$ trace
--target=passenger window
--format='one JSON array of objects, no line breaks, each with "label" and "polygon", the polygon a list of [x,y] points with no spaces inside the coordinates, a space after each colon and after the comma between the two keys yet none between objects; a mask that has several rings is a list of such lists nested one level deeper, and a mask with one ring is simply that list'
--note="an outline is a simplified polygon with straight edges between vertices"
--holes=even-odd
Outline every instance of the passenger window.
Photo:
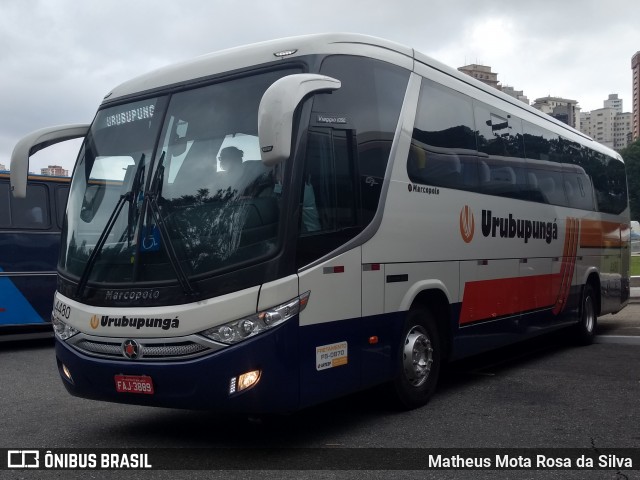
[{"label": "passenger window", "polygon": [[583,168],[577,166],[565,164],[563,170],[563,177],[565,192],[568,202],[568,206],[585,210],[594,210],[593,189],[590,180]]},{"label": "passenger window", "polygon": [[474,102],[475,121],[477,128],[477,140],[479,155],[480,192],[488,194],[520,199],[530,199],[526,167],[523,157],[522,121],[517,117],[479,102]]},{"label": "passenger window", "polygon": [[564,157],[561,137],[556,134],[528,122],[523,122],[524,134],[524,148],[526,159],[526,172],[528,184],[528,193],[531,200],[554,205],[569,206],[568,199],[565,190],[571,187],[565,187],[565,179],[563,173],[563,163]]},{"label": "passenger window", "polygon": [[16,228],[45,229],[49,228],[50,224],[50,209],[48,199],[48,188],[44,185],[27,185],[27,193],[25,198],[11,198],[10,204],[11,206],[11,226]]},{"label": "passenger window", "polygon": [[69,186],[60,186],[55,189],[56,212],[57,226],[61,229],[63,225],[64,217],[66,211],[66,207],[69,191]]},{"label": "passenger window", "polygon": [[407,173],[412,182],[437,186],[469,190],[477,190],[479,183],[472,103],[469,97],[453,90],[436,84],[428,79],[423,78],[410,151],[407,161]]},{"label": "passenger window", "polygon": [[621,213],[627,206],[627,188],[624,164],[617,160],[598,152],[591,152],[590,158],[593,171],[592,177],[596,198],[597,209],[602,212],[616,214]]},{"label": "passenger window", "polygon": [[[0,205],[10,205],[10,191],[8,183],[0,183]],[[6,208],[0,208],[0,227],[9,227],[11,222],[10,221],[10,209],[5,207]]]}]

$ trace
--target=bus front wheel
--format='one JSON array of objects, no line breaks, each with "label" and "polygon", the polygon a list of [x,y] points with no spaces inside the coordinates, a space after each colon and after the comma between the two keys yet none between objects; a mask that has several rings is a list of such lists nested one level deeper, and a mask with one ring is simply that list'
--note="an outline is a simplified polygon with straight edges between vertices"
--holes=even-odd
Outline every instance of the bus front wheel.
[{"label": "bus front wheel", "polygon": [[412,409],[426,404],[436,389],[441,363],[441,357],[440,340],[435,319],[429,310],[419,307],[410,310],[405,321],[397,361],[397,373],[392,385],[395,399],[399,407],[403,409]]}]

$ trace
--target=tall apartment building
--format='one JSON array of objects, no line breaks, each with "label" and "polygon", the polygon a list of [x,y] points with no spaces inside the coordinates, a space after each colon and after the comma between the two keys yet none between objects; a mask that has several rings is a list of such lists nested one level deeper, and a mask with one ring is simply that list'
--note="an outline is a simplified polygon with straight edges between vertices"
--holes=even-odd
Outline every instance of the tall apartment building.
[{"label": "tall apartment building", "polygon": [[632,130],[633,142],[640,137],[640,50],[632,58],[631,66],[632,68],[632,88],[633,104],[632,108],[633,116],[633,125]]},{"label": "tall apartment building", "polygon": [[581,123],[580,108],[576,100],[564,99],[565,98],[547,96],[535,100],[532,106],[576,129],[580,130],[580,121]]},{"label": "tall apartment building", "polygon": [[632,130],[632,114],[628,112],[623,112],[622,99],[619,99],[617,94],[611,94],[608,99],[603,102],[604,108],[581,113],[581,131],[600,143],[617,150],[625,148],[629,143]]},{"label": "tall apartment building", "polygon": [[41,171],[42,176],[43,175],[52,176],[69,176],[69,172],[67,169],[63,169],[61,166],[55,165],[50,165],[46,168],[42,168]]},{"label": "tall apartment building", "polygon": [[4,164],[0,164],[0,171],[6,171],[7,169],[5,165]]},{"label": "tall apartment building", "polygon": [[491,71],[491,67],[489,66],[474,64],[458,67],[458,71],[459,71],[472,77],[517,99],[529,105],[529,100],[521,90],[515,90],[515,88],[511,86],[503,86],[499,84],[497,73]]},{"label": "tall apartment building", "polygon": [[497,73],[491,71],[491,67],[482,65],[474,64],[458,67],[458,71],[462,72],[480,81],[497,89],[500,89],[498,80],[497,79]]}]

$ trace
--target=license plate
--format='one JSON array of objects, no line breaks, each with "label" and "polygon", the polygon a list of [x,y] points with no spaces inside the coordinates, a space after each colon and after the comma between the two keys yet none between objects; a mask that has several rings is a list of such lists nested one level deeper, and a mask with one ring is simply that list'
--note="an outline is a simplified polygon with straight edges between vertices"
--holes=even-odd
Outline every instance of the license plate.
[{"label": "license plate", "polygon": [[116,391],[120,393],[147,394],[151,395],[154,394],[154,389],[151,377],[147,376],[121,375],[114,375]]}]

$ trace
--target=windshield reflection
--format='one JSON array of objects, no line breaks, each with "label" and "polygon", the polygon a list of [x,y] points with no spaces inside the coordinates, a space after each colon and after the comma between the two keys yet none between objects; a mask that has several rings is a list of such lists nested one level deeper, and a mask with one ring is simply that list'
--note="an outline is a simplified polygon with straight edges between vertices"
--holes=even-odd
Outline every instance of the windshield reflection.
[{"label": "windshield reflection", "polygon": [[276,79],[295,72],[282,70],[244,78],[175,94],[170,98],[162,97],[110,108],[99,112],[81,151],[69,198],[68,219],[63,235],[63,251],[60,258],[60,269],[69,276],[80,279],[80,285],[97,281],[113,284],[139,282],[178,281],[187,292],[191,289],[191,279],[257,262],[274,254],[278,245],[277,235],[280,216],[280,172],[264,166],[260,160],[257,133],[257,109],[262,94]]}]

